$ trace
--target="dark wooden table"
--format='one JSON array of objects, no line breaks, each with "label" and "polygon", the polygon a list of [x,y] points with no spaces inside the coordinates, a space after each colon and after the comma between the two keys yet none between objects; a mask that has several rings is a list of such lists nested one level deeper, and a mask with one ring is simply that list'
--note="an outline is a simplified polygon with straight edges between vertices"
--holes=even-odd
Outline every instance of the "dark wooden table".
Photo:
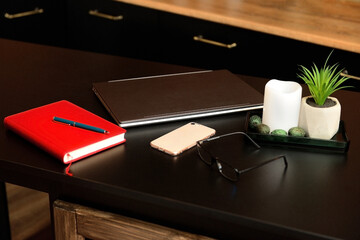
[{"label": "dark wooden table", "polygon": [[[360,130],[359,126],[360,116],[357,105],[359,92],[343,91],[336,94],[342,104],[342,115],[351,143],[348,154],[331,153],[274,147],[264,147],[256,152],[243,138],[223,146],[227,151],[240,152],[239,158],[229,159],[238,168],[258,163],[280,154],[286,154],[289,165],[285,171],[282,161],[277,161],[241,176],[239,182],[233,183],[222,177],[214,167],[210,168],[199,159],[194,148],[175,158],[150,148],[149,141],[185,123],[177,122],[128,129],[126,143],[73,164],[70,170],[75,174],[71,177],[65,174],[65,166],[49,155],[12,132],[0,125],[0,187],[1,239],[9,238],[3,182],[9,182],[49,193],[51,203],[56,199],[66,200],[187,231],[218,238],[251,239],[360,239],[360,233]],[[91,90],[92,82],[131,77],[190,71],[195,69],[184,67],[37,45],[0,39],[0,115],[2,119],[8,115],[59,100],[66,99],[100,116],[113,121]],[[195,121],[216,129],[218,134],[244,130],[246,112],[200,119]],[[266,80],[243,76],[242,78],[262,92]]]}]

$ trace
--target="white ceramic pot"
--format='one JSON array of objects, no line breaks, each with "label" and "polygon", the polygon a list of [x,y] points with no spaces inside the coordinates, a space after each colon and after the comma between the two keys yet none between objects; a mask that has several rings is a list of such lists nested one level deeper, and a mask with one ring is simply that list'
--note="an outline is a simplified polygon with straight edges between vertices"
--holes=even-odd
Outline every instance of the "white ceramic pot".
[{"label": "white ceramic pot", "polygon": [[337,103],[334,106],[325,108],[313,107],[306,103],[306,100],[312,96],[302,97],[299,119],[299,127],[303,128],[306,132],[309,137],[329,140],[337,133],[339,126],[341,111],[341,106],[338,100],[333,97],[328,97]]}]

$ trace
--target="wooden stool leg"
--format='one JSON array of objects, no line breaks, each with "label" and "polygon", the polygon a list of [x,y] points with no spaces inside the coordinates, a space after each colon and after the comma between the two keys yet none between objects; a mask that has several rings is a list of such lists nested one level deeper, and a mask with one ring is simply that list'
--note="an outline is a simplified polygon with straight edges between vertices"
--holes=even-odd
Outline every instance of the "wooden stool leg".
[{"label": "wooden stool leg", "polygon": [[84,240],[85,238],[77,233],[76,212],[72,207],[70,204],[66,204],[66,202],[59,201],[55,201],[53,206],[54,206],[53,210],[54,218],[55,240]]}]

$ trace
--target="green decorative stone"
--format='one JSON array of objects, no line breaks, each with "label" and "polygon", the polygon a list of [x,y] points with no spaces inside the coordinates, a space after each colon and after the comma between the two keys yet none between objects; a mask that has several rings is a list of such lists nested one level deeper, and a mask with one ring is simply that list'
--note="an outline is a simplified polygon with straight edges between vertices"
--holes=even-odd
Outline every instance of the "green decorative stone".
[{"label": "green decorative stone", "polygon": [[251,129],[256,129],[258,124],[261,124],[262,120],[260,116],[256,115],[252,115],[249,120],[249,125]]},{"label": "green decorative stone", "polygon": [[287,136],[287,132],[285,130],[281,129],[276,129],[271,132],[272,135],[281,136]]},{"label": "green decorative stone", "polygon": [[268,125],[264,124],[260,123],[262,124],[258,124],[257,127],[257,132],[261,134],[268,134],[270,133],[270,129]]},{"label": "green decorative stone", "polygon": [[303,137],[304,137],[306,133],[304,129],[299,127],[293,127],[289,129],[288,133],[290,136]]}]

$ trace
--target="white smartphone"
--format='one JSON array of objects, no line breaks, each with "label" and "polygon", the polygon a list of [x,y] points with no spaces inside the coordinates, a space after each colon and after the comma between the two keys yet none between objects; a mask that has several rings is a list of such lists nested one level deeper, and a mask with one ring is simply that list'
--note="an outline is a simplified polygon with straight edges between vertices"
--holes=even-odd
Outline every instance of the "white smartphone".
[{"label": "white smartphone", "polygon": [[157,149],[173,156],[175,156],[196,145],[197,141],[206,139],[214,135],[216,131],[213,129],[203,125],[193,122],[191,122],[170,132],[152,141],[150,144],[153,148]]}]

